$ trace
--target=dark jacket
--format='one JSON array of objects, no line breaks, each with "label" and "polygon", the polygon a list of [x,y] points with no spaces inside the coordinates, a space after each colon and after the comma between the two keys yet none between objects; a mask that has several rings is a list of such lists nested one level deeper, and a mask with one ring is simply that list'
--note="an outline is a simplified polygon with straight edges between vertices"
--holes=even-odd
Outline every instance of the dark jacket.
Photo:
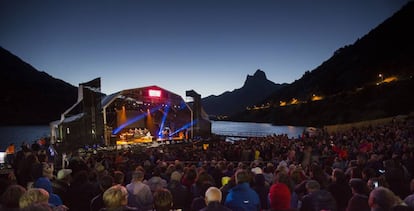
[{"label": "dark jacket", "polygon": [[347,206],[346,211],[369,211],[371,210],[368,203],[368,196],[360,194],[355,194],[349,201]]},{"label": "dark jacket", "polygon": [[219,203],[221,202],[209,202],[207,206],[199,211],[230,211],[232,210],[226,207],[221,204]]},{"label": "dark jacket", "polygon": [[187,188],[186,186],[182,185],[179,181],[171,180],[169,184],[168,182],[167,188],[171,193],[173,197],[173,208],[176,209],[183,209],[183,211],[191,210],[190,209],[190,203],[188,203],[192,200],[192,196],[190,192]]},{"label": "dark jacket", "polygon": [[329,184],[328,191],[331,193],[335,200],[339,211],[344,211],[346,208],[348,204],[348,202],[352,196],[352,191],[350,187],[347,183],[332,183],[330,186]]},{"label": "dark jacket", "polygon": [[317,190],[319,191],[312,192],[304,196],[302,200],[302,205],[300,209],[300,211],[314,211],[325,210],[336,211],[337,209],[336,203],[335,200],[330,192],[323,190]]}]

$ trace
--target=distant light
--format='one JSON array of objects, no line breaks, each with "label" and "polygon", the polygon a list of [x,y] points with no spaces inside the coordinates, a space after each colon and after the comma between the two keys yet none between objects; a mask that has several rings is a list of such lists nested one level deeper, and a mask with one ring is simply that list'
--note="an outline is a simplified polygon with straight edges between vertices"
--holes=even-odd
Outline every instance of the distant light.
[{"label": "distant light", "polygon": [[148,92],[150,97],[161,97],[161,90],[157,90],[149,89],[149,91]]}]

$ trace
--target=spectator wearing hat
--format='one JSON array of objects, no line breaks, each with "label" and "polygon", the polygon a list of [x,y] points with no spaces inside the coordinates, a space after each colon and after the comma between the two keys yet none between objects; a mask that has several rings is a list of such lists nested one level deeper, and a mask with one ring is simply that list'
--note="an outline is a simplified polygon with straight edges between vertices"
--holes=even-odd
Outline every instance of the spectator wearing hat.
[{"label": "spectator wearing hat", "polygon": [[270,186],[267,184],[266,183],[265,178],[263,174],[263,170],[259,167],[256,167],[252,169],[252,174],[253,180],[251,186],[255,191],[258,195],[260,199],[261,208],[263,209],[267,209],[269,208],[269,204],[268,195]]},{"label": "spectator wearing hat", "polygon": [[368,187],[365,182],[365,181],[359,178],[354,178],[349,181],[349,182],[352,192],[353,195],[349,201],[347,206],[346,211],[369,211],[370,209],[369,205],[368,204],[368,194],[367,196],[368,191]]},{"label": "spectator wearing hat", "polygon": [[49,197],[48,202],[53,205],[56,206],[64,205],[63,204],[63,202],[59,195],[53,193],[52,186],[50,179],[54,177],[53,174],[53,168],[48,164],[44,162],[42,163],[43,167],[43,173],[42,177],[38,178],[33,184],[34,188],[41,188],[47,191],[49,195]]},{"label": "spectator wearing hat", "polygon": [[274,184],[270,187],[269,193],[270,207],[273,210],[286,210],[291,208],[291,185],[292,185],[291,181],[289,177],[286,173],[280,173],[276,175],[276,176]]},{"label": "spectator wearing hat", "polygon": [[52,188],[54,193],[60,196],[64,204],[67,203],[67,192],[70,185],[70,182],[72,170],[70,169],[62,169],[58,171],[56,179],[52,180]]}]

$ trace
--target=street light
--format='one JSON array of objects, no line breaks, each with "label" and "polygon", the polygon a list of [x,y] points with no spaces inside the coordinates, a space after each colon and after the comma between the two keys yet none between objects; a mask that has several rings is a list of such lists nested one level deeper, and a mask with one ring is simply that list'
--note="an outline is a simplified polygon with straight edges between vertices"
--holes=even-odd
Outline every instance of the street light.
[{"label": "street light", "polygon": [[381,80],[380,82],[383,82],[383,74],[380,73],[378,76]]}]

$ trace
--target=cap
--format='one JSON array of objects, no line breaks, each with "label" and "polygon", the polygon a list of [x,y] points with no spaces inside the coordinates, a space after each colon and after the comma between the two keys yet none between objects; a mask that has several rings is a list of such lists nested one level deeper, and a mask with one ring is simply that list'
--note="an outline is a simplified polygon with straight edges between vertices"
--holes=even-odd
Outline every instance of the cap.
[{"label": "cap", "polygon": [[252,168],[251,171],[256,174],[263,174],[263,170],[259,167],[254,167],[256,168]]},{"label": "cap", "polygon": [[70,169],[63,169],[59,170],[57,174],[57,178],[58,180],[66,178],[66,177],[72,173],[72,170]]}]

